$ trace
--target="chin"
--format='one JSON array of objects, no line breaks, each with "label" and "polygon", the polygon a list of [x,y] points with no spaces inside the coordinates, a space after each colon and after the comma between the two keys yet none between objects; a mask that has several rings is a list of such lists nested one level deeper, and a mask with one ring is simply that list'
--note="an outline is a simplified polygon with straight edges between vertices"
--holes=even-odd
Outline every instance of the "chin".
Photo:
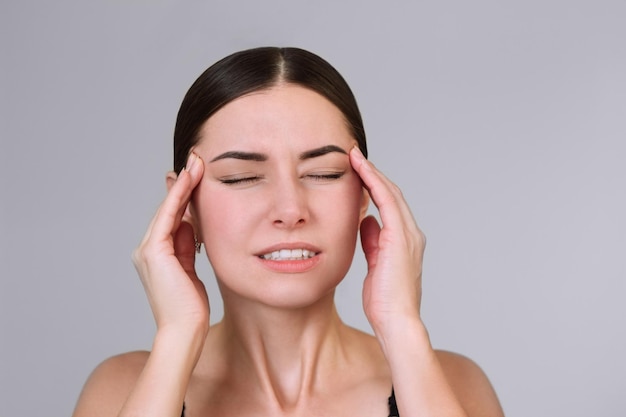
[{"label": "chin", "polygon": [[259,276],[248,277],[246,282],[234,282],[226,280],[218,279],[219,286],[226,305],[236,308],[239,303],[247,304],[248,302],[272,308],[289,310],[304,309],[332,302],[337,285],[342,281],[343,276],[331,278],[327,275],[324,280],[314,274],[260,274]]}]

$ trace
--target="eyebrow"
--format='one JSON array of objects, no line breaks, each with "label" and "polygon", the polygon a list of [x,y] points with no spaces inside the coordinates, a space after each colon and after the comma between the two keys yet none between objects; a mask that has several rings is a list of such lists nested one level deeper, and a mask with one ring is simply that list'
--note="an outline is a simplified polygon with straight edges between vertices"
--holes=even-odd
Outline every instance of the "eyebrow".
[{"label": "eyebrow", "polygon": [[210,162],[214,162],[220,160],[229,158],[250,161],[255,161],[260,162],[265,161],[268,159],[267,155],[260,153],[249,152],[237,151],[229,151],[219,155],[211,160]]},{"label": "eyebrow", "polygon": [[[232,159],[236,159],[248,161],[262,162],[267,160],[268,156],[262,153],[238,151],[228,151],[214,158],[209,162],[215,162],[219,160],[231,158]],[[322,156],[334,152],[341,153],[347,155],[347,152],[343,149],[335,145],[328,145],[321,147],[306,151],[299,155],[299,160],[306,160]]]},{"label": "eyebrow", "polygon": [[335,145],[327,145],[322,147],[303,152],[300,156],[300,160],[304,160],[322,156],[329,153],[336,152],[348,155],[347,152],[343,149]]}]

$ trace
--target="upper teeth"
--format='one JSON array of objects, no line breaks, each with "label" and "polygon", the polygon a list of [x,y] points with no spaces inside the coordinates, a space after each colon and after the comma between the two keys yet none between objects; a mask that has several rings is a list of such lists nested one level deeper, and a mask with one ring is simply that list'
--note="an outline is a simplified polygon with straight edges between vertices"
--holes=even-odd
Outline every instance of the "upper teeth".
[{"label": "upper teeth", "polygon": [[316,255],[316,253],[305,249],[281,249],[273,252],[262,255],[263,258],[267,260],[296,260],[307,259],[312,257]]}]

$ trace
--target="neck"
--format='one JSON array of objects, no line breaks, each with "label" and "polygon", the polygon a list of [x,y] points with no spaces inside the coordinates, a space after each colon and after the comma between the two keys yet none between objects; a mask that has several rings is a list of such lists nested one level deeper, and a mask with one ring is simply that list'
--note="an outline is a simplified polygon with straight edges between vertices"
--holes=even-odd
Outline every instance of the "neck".
[{"label": "neck", "polygon": [[332,293],[306,308],[291,309],[275,308],[253,302],[243,302],[239,299],[235,308],[226,297],[224,301],[224,317],[221,323],[213,329],[217,337],[222,340],[231,374],[235,378],[241,378],[235,383],[249,385],[252,390],[260,388],[265,398],[273,398],[278,406],[284,408],[293,407],[322,388],[322,384],[326,377],[331,375],[334,367],[344,354],[341,348],[341,332],[344,327],[336,311]]}]

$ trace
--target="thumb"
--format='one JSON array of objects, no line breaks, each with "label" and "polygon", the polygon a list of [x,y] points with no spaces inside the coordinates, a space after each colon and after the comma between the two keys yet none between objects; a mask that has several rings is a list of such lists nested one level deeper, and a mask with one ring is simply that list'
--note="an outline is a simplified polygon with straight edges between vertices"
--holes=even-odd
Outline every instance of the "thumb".
[{"label": "thumb", "polygon": [[361,223],[360,230],[361,242],[367,263],[370,270],[375,267],[379,248],[379,237],[381,229],[379,224],[375,217],[370,215],[363,219]]}]

